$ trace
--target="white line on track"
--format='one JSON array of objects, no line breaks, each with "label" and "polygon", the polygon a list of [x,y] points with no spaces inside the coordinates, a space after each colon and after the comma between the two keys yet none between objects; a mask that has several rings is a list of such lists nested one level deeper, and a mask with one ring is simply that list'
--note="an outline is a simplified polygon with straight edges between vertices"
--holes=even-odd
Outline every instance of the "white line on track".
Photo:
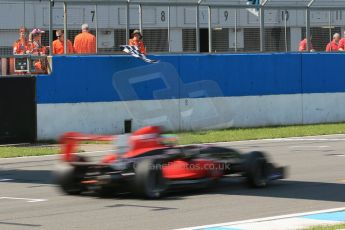
[{"label": "white line on track", "polygon": [[272,141],[278,141],[282,142],[293,141],[345,141],[345,138],[287,138],[285,139],[279,138],[275,139],[272,139]]},{"label": "white line on track", "polygon": [[39,199],[25,198],[9,197],[0,197],[0,201],[2,199],[17,200],[26,200],[24,201],[32,203],[36,202],[40,202],[47,201],[47,199]]},{"label": "white line on track", "polygon": [[[313,136],[297,137],[277,138],[266,139],[250,140],[235,141],[229,142],[215,142],[219,144],[234,143],[240,143],[265,142],[283,142],[281,143],[287,142],[291,142],[298,141],[302,142],[313,141],[345,141],[345,138],[339,138],[339,136],[344,136],[344,134],[334,134],[330,135],[325,135]],[[207,144],[215,144],[213,143],[204,143]],[[336,137],[338,138],[331,138],[333,137],[337,136]]]},{"label": "white line on track", "polygon": [[291,146],[287,148],[328,148],[331,146],[316,146],[310,145],[307,145],[303,146]]},{"label": "white line on track", "polygon": [[[253,140],[237,141],[231,142],[234,143],[242,143],[249,142],[247,143],[256,142],[283,142],[281,143],[288,142],[293,142],[297,141],[301,142],[316,141],[345,141],[345,138],[276,138],[274,139],[267,139]],[[230,142],[216,142],[219,143],[232,143]],[[212,144],[214,143],[210,143],[208,144]]]},{"label": "white line on track", "polygon": [[0,182],[13,181],[13,179],[9,179],[3,178],[5,179],[0,179]]},{"label": "white line on track", "polygon": [[216,227],[220,227],[224,226],[231,227],[231,225],[247,224],[273,220],[290,218],[302,216],[317,214],[324,213],[332,212],[345,211],[345,207],[341,207],[341,208],[328,209],[309,212],[299,213],[284,215],[268,217],[262,218],[245,220],[239,221],[229,222],[217,224],[208,225],[191,227],[185,228],[175,229],[178,230],[192,230]]},{"label": "white line on track", "polygon": [[294,149],[319,149],[330,148],[330,146],[316,146],[310,145],[306,145],[304,146],[290,146],[287,148]]}]

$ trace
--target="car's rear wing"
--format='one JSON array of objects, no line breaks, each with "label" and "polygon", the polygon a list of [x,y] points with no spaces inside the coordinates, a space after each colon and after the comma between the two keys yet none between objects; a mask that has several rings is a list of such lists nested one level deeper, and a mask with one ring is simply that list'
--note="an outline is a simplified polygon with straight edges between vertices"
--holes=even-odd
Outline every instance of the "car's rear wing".
[{"label": "car's rear wing", "polygon": [[176,144],[177,140],[176,135],[155,133],[148,133],[140,134],[136,133],[119,135],[96,135],[84,134],[76,132],[69,132],[62,135],[60,139],[61,147],[62,160],[68,162],[76,161],[77,155],[75,154],[78,150],[77,148],[80,142],[91,141],[99,141],[112,142],[116,148],[116,154],[124,154],[131,150],[135,150],[143,148],[147,148],[168,146],[172,146]]},{"label": "car's rear wing", "polygon": [[74,158],[75,154],[78,150],[77,148],[80,142],[89,141],[102,141],[106,142],[115,141],[117,137],[116,135],[94,135],[84,134],[76,132],[69,132],[64,134],[63,134],[61,138],[60,139],[61,148],[62,160],[68,162],[74,161],[75,159]]}]

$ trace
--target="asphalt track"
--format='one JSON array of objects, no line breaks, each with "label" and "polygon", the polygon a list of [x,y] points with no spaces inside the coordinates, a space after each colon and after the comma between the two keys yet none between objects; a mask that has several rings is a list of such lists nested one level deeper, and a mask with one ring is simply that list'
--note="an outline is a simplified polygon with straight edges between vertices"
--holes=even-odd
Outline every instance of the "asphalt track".
[{"label": "asphalt track", "polygon": [[[0,159],[0,229],[12,230],[27,229],[112,229],[172,229],[212,224],[304,212],[326,209],[344,207],[345,203],[345,135],[329,135],[324,136],[290,139],[254,141],[248,141],[222,144],[234,147],[244,152],[255,150],[261,150],[267,152],[274,162],[290,167],[289,178],[275,183],[264,189],[251,189],[246,187],[242,180],[231,178],[221,182],[217,187],[209,190],[192,191],[172,193],[160,200],[144,200],[131,195],[125,194],[110,198],[100,198],[93,196],[67,196],[60,193],[56,186],[52,184],[51,173],[57,160],[57,156],[5,159]],[[97,155],[102,153],[93,153]]]}]

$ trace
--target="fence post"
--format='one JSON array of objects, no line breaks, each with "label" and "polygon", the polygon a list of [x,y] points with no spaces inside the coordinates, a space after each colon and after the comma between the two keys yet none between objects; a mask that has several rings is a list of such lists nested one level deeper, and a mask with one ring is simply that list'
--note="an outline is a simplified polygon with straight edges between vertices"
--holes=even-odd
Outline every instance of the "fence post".
[{"label": "fence post", "polygon": [[199,17],[199,3],[196,7],[196,52],[200,52],[200,34],[199,32],[200,28],[199,30],[200,25],[198,24],[200,24]]},{"label": "fence post", "polygon": [[265,34],[264,17],[264,9],[262,5],[259,10],[260,20],[260,51],[263,52],[265,51]]},{"label": "fence post", "polygon": [[235,52],[237,52],[237,7],[235,10],[235,28],[234,26],[235,30],[234,33],[235,31],[235,39],[234,37],[235,45]]},{"label": "fence post", "polygon": [[284,27],[285,44],[285,52],[288,52],[288,46],[287,31],[287,22],[288,12],[285,8],[284,13],[284,25],[285,29]]},{"label": "fence post", "polygon": [[98,53],[98,8],[96,3],[95,6],[95,27],[96,33],[95,31],[96,39],[96,53]]},{"label": "fence post", "polygon": [[329,26],[328,24],[329,30],[329,40],[331,43],[332,39],[332,31],[331,27],[332,29],[331,24],[331,10],[329,10]]},{"label": "fence post", "polygon": [[141,33],[142,34],[143,34],[142,21],[142,6],[143,5],[139,4],[139,29]]},{"label": "fence post", "polygon": [[49,3],[49,54],[52,55],[53,53],[52,49],[53,47],[52,48],[53,36],[53,15],[52,17],[53,11],[52,9],[53,5],[53,0],[50,0]]},{"label": "fence post", "polygon": [[307,42],[306,46],[306,50],[309,51],[311,46],[310,35],[310,10],[308,7],[306,10],[306,38]]},{"label": "fence post", "polygon": [[67,32],[68,34],[67,27],[67,3],[65,2],[63,2],[64,14],[64,54],[67,54]]},{"label": "fence post", "polygon": [[171,40],[170,31],[170,26],[171,28],[170,21],[170,4],[168,7],[168,50],[170,54],[171,50],[171,43],[170,38]]},{"label": "fence post", "polygon": [[130,14],[129,3],[128,1],[126,4],[126,45],[129,40],[129,31],[130,17],[129,12]]},{"label": "fence post", "polygon": [[211,18],[211,8],[212,7],[208,6],[208,28],[209,32],[208,30],[209,34],[208,32],[209,44],[209,53],[213,52],[212,51],[212,33]]}]

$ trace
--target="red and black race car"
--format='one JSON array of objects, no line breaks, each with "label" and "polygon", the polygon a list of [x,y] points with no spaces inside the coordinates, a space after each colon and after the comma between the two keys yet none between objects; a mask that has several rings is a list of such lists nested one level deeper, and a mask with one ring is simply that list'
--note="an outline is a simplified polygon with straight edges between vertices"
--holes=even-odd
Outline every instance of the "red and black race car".
[{"label": "red and black race car", "polygon": [[[214,145],[192,145],[176,146],[172,144],[174,137],[162,135],[160,126],[149,126],[138,130],[130,135],[106,136],[85,135],[78,133],[67,133],[61,138],[62,150],[62,160],[55,173],[56,181],[66,194],[79,194],[85,191],[93,191],[103,194],[122,192],[133,192],[148,198],[158,198],[168,190],[176,188],[182,189],[191,186],[209,186],[224,176],[235,174],[245,177],[249,185],[253,187],[264,187],[272,180],[285,178],[285,167],[275,167],[267,158],[264,153],[256,151],[242,154],[233,149]],[[86,140],[107,141],[117,141],[116,148],[113,153],[103,158],[100,163],[94,163],[75,153],[78,143]]]}]

